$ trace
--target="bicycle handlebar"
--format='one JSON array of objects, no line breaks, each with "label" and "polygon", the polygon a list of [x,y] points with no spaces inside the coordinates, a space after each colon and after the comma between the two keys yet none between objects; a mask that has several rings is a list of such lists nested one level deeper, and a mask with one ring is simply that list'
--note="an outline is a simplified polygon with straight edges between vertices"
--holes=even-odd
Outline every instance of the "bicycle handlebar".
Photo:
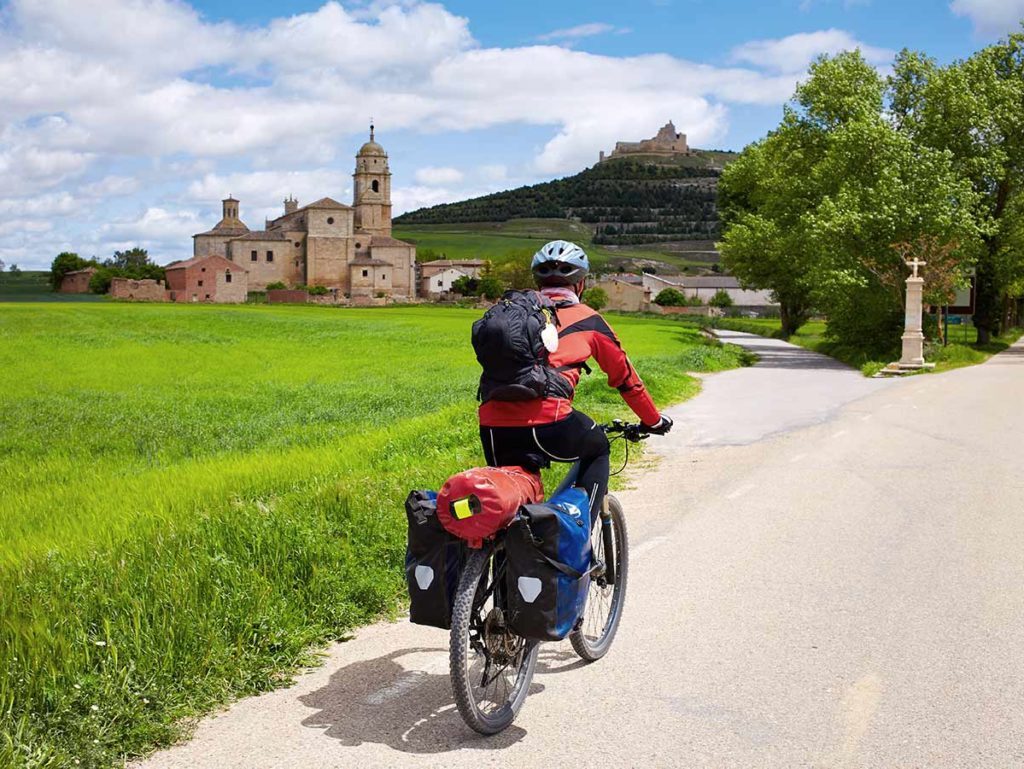
[{"label": "bicycle handlebar", "polygon": [[601,429],[608,435],[620,435],[628,441],[633,442],[639,442],[648,438],[650,434],[642,423],[627,423],[619,419],[615,419],[611,423],[600,425]]}]

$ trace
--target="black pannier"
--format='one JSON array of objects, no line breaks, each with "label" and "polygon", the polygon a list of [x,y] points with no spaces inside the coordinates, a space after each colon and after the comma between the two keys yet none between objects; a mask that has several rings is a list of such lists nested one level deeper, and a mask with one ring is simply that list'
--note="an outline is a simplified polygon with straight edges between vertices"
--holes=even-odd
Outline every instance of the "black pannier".
[{"label": "black pannier", "polygon": [[453,603],[465,555],[463,542],[446,531],[436,517],[436,491],[411,491],[406,501],[408,524],[408,535],[405,565],[406,578],[410,601],[410,622],[446,629],[450,628]]}]

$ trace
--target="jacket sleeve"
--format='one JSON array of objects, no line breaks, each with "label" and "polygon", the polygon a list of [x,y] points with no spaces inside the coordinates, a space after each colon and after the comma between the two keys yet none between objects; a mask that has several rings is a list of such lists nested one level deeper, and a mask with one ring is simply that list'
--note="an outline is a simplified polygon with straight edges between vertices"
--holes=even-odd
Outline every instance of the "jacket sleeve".
[{"label": "jacket sleeve", "polygon": [[660,420],[660,414],[642,381],[629,360],[616,335],[603,317],[595,313],[589,321],[593,327],[590,336],[591,351],[600,368],[607,374],[609,386],[617,389],[627,404],[644,425],[653,426]]}]

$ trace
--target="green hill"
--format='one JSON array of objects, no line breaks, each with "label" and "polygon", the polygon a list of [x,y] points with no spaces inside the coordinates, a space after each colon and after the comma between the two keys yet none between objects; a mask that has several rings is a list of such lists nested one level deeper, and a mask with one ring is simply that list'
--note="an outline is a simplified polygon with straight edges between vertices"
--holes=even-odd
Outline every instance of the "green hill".
[{"label": "green hill", "polygon": [[712,240],[718,235],[717,182],[723,166],[732,157],[732,153],[700,152],[696,155],[679,158],[637,156],[608,160],[573,176],[462,201],[434,206],[407,213],[395,219],[397,226],[480,222],[502,222],[523,218],[568,219],[588,225],[595,244],[628,245],[684,240]]}]

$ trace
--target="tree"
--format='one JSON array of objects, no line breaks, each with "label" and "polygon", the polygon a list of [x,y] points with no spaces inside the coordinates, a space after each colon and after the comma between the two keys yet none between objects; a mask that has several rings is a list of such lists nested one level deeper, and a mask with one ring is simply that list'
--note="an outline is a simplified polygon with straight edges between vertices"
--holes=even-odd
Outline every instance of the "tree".
[{"label": "tree", "polygon": [[723,310],[733,306],[734,302],[730,294],[724,289],[718,289],[708,302],[709,306],[715,307]]},{"label": "tree", "polygon": [[490,275],[496,278],[507,288],[521,290],[535,287],[535,280],[530,266],[531,254],[526,252],[515,255],[497,266],[487,268],[484,275]]},{"label": "tree", "polygon": [[1021,197],[1024,174],[1024,80],[1024,34],[1017,33],[976,53],[969,58],[941,68],[921,54],[904,51],[898,56],[889,86],[900,127],[916,142],[950,154],[957,173],[970,183],[977,197],[970,213],[981,238],[976,267],[976,310],[974,318],[980,343],[986,343],[999,329],[1002,309],[1004,315],[1016,298],[1018,306],[1024,277],[1024,266],[1006,246],[1013,240],[1022,208],[1014,202]]},{"label": "tree", "polygon": [[495,300],[501,297],[505,290],[501,282],[496,278],[492,276],[488,276],[480,279],[477,289],[482,297],[491,300]]},{"label": "tree", "polygon": [[781,126],[763,140],[746,148],[737,160],[727,166],[721,178],[719,208],[724,230],[720,247],[724,267],[737,277],[743,287],[768,289],[779,304],[783,336],[788,338],[810,317],[812,305],[812,267],[815,257],[803,217],[811,210],[815,197],[811,172],[821,139],[800,125],[793,111],[787,111]]},{"label": "tree", "polygon": [[608,305],[609,299],[607,292],[598,286],[594,286],[585,290],[581,298],[582,302],[593,309],[599,311]]},{"label": "tree", "polygon": [[112,258],[105,262],[105,266],[118,270],[124,270],[143,269],[151,264],[147,250],[140,247],[135,247],[124,251],[115,251]]},{"label": "tree", "polygon": [[8,271],[10,275],[16,277],[21,275],[22,271],[17,264],[12,263],[10,266]]},{"label": "tree", "polygon": [[[901,117],[890,118],[885,109],[885,85],[875,70],[856,52],[818,59],[810,68],[809,78],[799,86],[779,128],[744,154],[722,177],[729,195],[722,209],[726,226],[722,249],[725,262],[744,284],[771,289],[780,302],[784,334],[792,334],[808,316],[812,305],[827,314],[829,335],[877,355],[889,354],[898,343],[903,303],[902,278],[906,271],[897,245],[931,236],[941,245],[956,244],[957,263],[970,263],[978,234],[969,214],[975,194],[955,172],[949,154],[918,143],[897,128]],[[916,104],[909,94],[900,92],[901,105]]]},{"label": "tree", "polygon": [[464,296],[473,296],[478,295],[478,280],[467,276],[461,276],[452,282],[451,291]]},{"label": "tree", "polygon": [[0,260],[0,272],[3,272],[5,268],[5,264],[3,260]]},{"label": "tree", "polygon": [[51,264],[50,273],[51,288],[55,291],[59,290],[62,280],[67,273],[77,270],[83,269],[92,263],[82,258],[77,254],[72,252],[60,252]]}]

